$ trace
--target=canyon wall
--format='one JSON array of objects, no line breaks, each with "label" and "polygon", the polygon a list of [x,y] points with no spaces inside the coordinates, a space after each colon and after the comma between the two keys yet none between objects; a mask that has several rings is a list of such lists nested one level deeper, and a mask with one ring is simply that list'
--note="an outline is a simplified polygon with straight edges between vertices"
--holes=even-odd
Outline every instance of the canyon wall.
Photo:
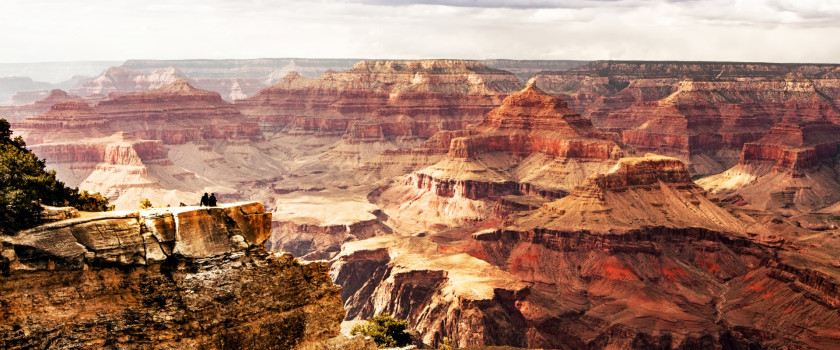
[{"label": "canyon wall", "polygon": [[705,175],[719,173],[736,164],[741,148],[745,143],[758,140],[775,124],[787,116],[795,116],[808,120],[827,119],[836,123],[840,114],[837,98],[836,65],[692,62],[639,62],[597,61],[566,71],[540,73],[536,76],[537,84],[547,91],[570,101],[572,107],[591,119],[595,125],[608,131],[618,132],[630,152],[655,152],[675,156],[689,163],[690,169],[694,174]]},{"label": "canyon wall", "polygon": [[[720,206],[715,198],[693,183],[687,166],[676,158],[651,155],[638,158],[622,158],[611,171],[589,177],[567,196],[488,227],[485,223],[464,224],[457,228],[404,237],[379,237],[345,244],[331,266],[331,276],[341,286],[348,319],[357,319],[385,311],[405,318],[420,333],[424,344],[437,345],[447,336],[456,346],[510,346],[536,348],[644,348],[789,347],[832,348],[836,342],[837,270],[829,255],[813,256],[819,248],[789,242],[791,235],[804,234],[802,229],[761,221]],[[823,242],[834,249],[839,241],[829,238]],[[765,315],[771,315],[782,322],[769,321]]]}]

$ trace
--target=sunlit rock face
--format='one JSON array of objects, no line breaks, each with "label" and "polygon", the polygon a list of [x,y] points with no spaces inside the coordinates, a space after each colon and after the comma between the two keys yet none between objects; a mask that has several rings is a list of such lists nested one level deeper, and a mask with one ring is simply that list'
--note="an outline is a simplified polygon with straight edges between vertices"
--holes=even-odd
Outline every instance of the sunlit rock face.
[{"label": "sunlit rock face", "polygon": [[727,200],[736,202],[740,205],[786,213],[807,212],[825,209],[832,212],[840,198],[840,185],[837,174],[837,157],[840,144],[840,126],[824,120],[803,120],[797,117],[788,117],[772,127],[761,139],[744,144],[739,163],[722,173],[698,180],[700,185]]},{"label": "sunlit rock face", "polygon": [[455,60],[363,61],[356,64],[351,69],[338,72],[329,71],[317,78],[308,78],[292,72],[281,81],[250,98],[235,103],[245,116],[258,120],[264,131],[279,133],[277,137],[305,141],[308,148],[317,149],[326,146],[330,148],[322,160],[346,169],[359,167],[383,153],[416,146],[439,131],[463,129],[468,123],[478,121],[484,113],[499,105],[506,95],[521,88],[521,84],[515,76],[508,72],[488,68],[481,62]]},{"label": "sunlit rock face", "polygon": [[50,347],[72,348],[83,347],[165,347],[219,349],[234,347],[318,349],[344,344],[351,349],[376,348],[363,341],[351,341],[338,335],[343,313],[338,288],[329,281],[325,263],[299,264],[291,255],[267,254],[262,244],[269,237],[271,216],[259,202],[226,205],[209,209],[196,207],[143,210],[135,212],[87,213],[81,218],[59,221],[1,238],[2,252],[0,284],[2,309],[0,344],[3,348]]},{"label": "sunlit rock face", "polygon": [[[588,119],[567,108],[565,101],[545,93],[531,83],[529,86],[505,99],[501,106],[486,114],[483,121],[470,127],[462,136],[445,133],[437,137],[450,140],[448,153],[437,163],[412,173],[403,183],[392,186],[377,196],[383,205],[403,208],[396,215],[413,215],[420,212],[429,219],[426,225],[436,225],[435,216],[441,219],[452,216],[461,218],[447,224],[456,224],[461,220],[478,220],[489,217],[498,209],[495,202],[500,201],[506,203],[544,201],[561,197],[590,174],[609,169],[622,154],[616,135],[604,132],[594,127]],[[440,215],[433,214],[435,210],[441,211]]]},{"label": "sunlit rock face", "polygon": [[[246,121],[234,107],[220,98],[219,94],[194,88],[184,80],[177,80],[171,84],[151,91],[126,93],[112,93],[110,97],[93,105],[77,100],[62,101],[54,105],[45,113],[25,120],[15,125],[15,133],[23,136],[30,148],[46,162],[48,168],[56,170],[60,179],[71,185],[102,193],[121,209],[135,208],[139,200],[147,198],[161,205],[195,204],[201,192],[235,193],[228,183],[221,183],[220,179],[229,179],[230,170],[220,171],[215,167],[237,168],[232,163],[251,163],[251,157],[260,157],[252,145],[263,141],[264,137],[257,124]],[[239,171],[242,180],[268,176],[255,169]],[[263,167],[273,167],[272,162],[260,162]]]},{"label": "sunlit rock face", "polygon": [[605,62],[591,63],[568,71],[540,73],[536,78],[538,85],[551,93],[569,100],[572,107],[591,119],[595,125],[605,130],[619,133],[630,151],[662,153],[677,157],[687,162],[692,173],[700,175],[717,174],[738,163],[740,151],[745,143],[758,140],[774,125],[786,117],[798,117],[805,120],[827,119],[836,123],[839,119],[837,77],[837,65],[720,63],[710,62]]},{"label": "sunlit rock face", "polygon": [[[802,259],[816,251],[803,252],[786,248],[780,235],[795,235],[805,231],[781,223],[766,223],[720,206],[717,199],[692,182],[687,166],[677,158],[652,155],[620,159],[611,170],[590,177],[571,190],[569,195],[517,216],[493,229],[480,221],[451,229],[404,237],[384,236],[346,244],[332,262],[331,275],[342,288],[342,297],[351,320],[386,311],[408,319],[426,344],[439,344],[445,336],[459,346],[501,345],[540,348],[593,348],[767,346],[830,348],[837,340],[836,329],[837,280],[823,271],[837,271],[825,257]],[[800,326],[818,331],[806,334],[792,331]],[[824,242],[835,249],[839,241],[830,239]],[[766,315],[786,322],[769,322]]]}]

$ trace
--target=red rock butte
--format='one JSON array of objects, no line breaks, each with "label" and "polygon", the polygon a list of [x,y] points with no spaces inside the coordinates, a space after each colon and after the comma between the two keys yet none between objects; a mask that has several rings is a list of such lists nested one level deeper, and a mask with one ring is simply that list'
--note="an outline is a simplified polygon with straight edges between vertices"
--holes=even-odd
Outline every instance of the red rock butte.
[{"label": "red rock butte", "polygon": [[794,171],[802,170],[814,167],[824,160],[831,159],[837,155],[840,144],[840,126],[824,120],[817,120],[805,121],[795,117],[790,117],[773,126],[759,141],[745,143],[741,158],[740,164],[765,161],[775,162],[778,169],[788,169]]}]

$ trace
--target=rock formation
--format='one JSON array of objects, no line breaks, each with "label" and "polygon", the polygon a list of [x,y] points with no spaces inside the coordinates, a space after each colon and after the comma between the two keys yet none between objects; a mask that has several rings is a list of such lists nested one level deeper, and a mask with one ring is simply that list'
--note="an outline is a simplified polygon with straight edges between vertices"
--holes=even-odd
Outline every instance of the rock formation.
[{"label": "rock formation", "polygon": [[738,197],[755,208],[777,210],[811,211],[827,207],[840,200],[840,177],[838,176],[836,159],[840,145],[840,126],[824,120],[816,120],[806,121],[796,117],[787,117],[768,131],[764,137],[754,142],[749,142],[744,144],[739,163],[735,166],[720,174],[701,179],[698,183],[712,192],[724,197]]},{"label": "rock formation", "polygon": [[35,81],[32,78],[24,76],[4,76],[0,78],[0,104],[9,104],[10,100],[16,93],[26,91],[42,91],[51,88],[51,84],[43,82]]},{"label": "rock formation", "polygon": [[[216,93],[195,89],[184,80],[180,80],[157,90],[134,93],[112,93],[109,98],[91,106],[84,102],[71,100],[58,103],[45,113],[18,123],[15,128],[39,157],[46,160],[48,167],[57,171],[61,179],[69,184],[107,194],[119,209],[134,208],[139,199],[148,198],[154,203],[176,205],[180,202],[194,204],[201,192],[235,193],[229,181],[231,174],[237,174],[237,182],[274,176],[265,170],[278,168],[277,161],[265,157],[253,144],[259,144],[264,138],[257,124],[242,120],[242,115]],[[246,167],[241,165],[255,163]]]},{"label": "rock formation", "polygon": [[[409,320],[427,345],[438,344],[445,336],[458,346],[497,345],[540,348],[737,347],[800,347],[831,348],[838,340],[836,310],[838,303],[837,270],[826,257],[802,258],[814,254],[811,248],[788,246],[781,234],[792,235],[797,229],[773,227],[718,206],[710,195],[693,183],[686,166],[678,159],[653,155],[641,158],[624,158],[609,172],[587,178],[567,196],[513,220],[508,226],[469,231],[466,225],[458,229],[408,237],[385,236],[346,244],[331,265],[331,276],[341,287],[349,319],[386,311]],[[769,322],[764,315],[771,314],[782,322]],[[825,244],[836,245],[837,239],[826,239]]]},{"label": "rock formation", "polygon": [[516,77],[507,72],[491,69],[476,61],[440,60],[421,61],[361,61],[347,71],[335,72],[330,71],[318,78],[307,78],[292,72],[280,82],[252,97],[235,103],[245,115],[258,120],[264,131],[279,133],[278,137],[295,142],[306,142],[313,149],[328,149],[321,159],[346,169],[360,166],[384,152],[415,146],[438,131],[463,129],[468,123],[479,120],[482,115],[499,104],[505,95],[522,87]]},{"label": "rock formation", "polygon": [[688,163],[693,173],[703,175],[719,173],[737,163],[740,150],[744,143],[758,140],[773,125],[786,116],[797,116],[807,120],[824,119],[835,121],[840,117],[840,108],[837,104],[839,91],[836,87],[835,65],[805,65],[669,62],[594,62],[568,71],[544,73],[537,75],[538,85],[555,95],[569,99],[573,107],[590,117],[595,125],[605,130],[621,133],[623,142],[633,151],[662,153],[678,157]]},{"label": "rock formation", "polygon": [[331,259],[338,254],[344,243],[392,233],[391,229],[382,223],[387,219],[378,207],[368,202],[366,194],[370,191],[368,187],[357,190],[324,190],[316,192],[282,194],[275,197],[274,221],[272,225],[272,235],[266,243],[267,249],[275,251],[285,251],[305,260]]},{"label": "rock formation", "polygon": [[101,75],[84,83],[80,86],[70,90],[71,93],[79,96],[100,95],[108,95],[112,92],[134,92],[158,89],[185,77],[181,72],[176,69],[171,67],[159,70],[146,74],[121,67],[110,67],[104,71]]},{"label": "rock formation", "polygon": [[195,207],[106,213],[52,223],[0,239],[2,250],[0,285],[1,320],[0,345],[4,348],[51,347],[67,348],[90,347],[166,347],[214,349],[237,347],[287,349],[321,349],[341,347],[361,349],[376,348],[357,339],[351,340],[339,336],[339,324],[343,315],[338,288],[329,281],[325,262],[300,265],[291,255],[267,254],[261,244],[269,237],[271,214],[264,213],[262,204],[251,202],[201,209]]},{"label": "rock formation", "polygon": [[7,119],[10,122],[16,122],[25,119],[25,118],[35,116],[49,111],[52,106],[61,102],[69,100],[83,100],[80,97],[67,94],[64,90],[54,89],[49,92],[46,96],[34,102],[28,104],[17,106],[0,106],[0,117]]},{"label": "rock formation", "polygon": [[221,97],[227,101],[246,98],[253,95],[267,86],[261,79],[240,77],[221,78],[217,77],[193,77],[172,66],[149,70],[134,70],[121,66],[119,67],[110,67],[98,77],[86,81],[71,90],[72,93],[82,96],[106,96],[112,92],[139,92],[158,89],[181,79],[187,79],[190,83],[201,89],[219,93]]},{"label": "rock formation", "polygon": [[[548,200],[562,197],[589,174],[609,169],[623,152],[613,140],[615,137],[592,126],[591,122],[568,108],[564,101],[544,93],[532,83],[525,89],[506,98],[500,107],[488,113],[480,124],[471,126],[466,136],[451,138],[448,154],[438,163],[413,173],[406,181],[406,185],[391,187],[381,195],[382,200],[400,206],[399,214],[423,212],[433,216],[434,208],[461,216],[465,219],[474,220],[484,218],[494,206],[474,201],[501,199],[506,196],[537,196]],[[441,217],[451,216],[442,213]]]}]

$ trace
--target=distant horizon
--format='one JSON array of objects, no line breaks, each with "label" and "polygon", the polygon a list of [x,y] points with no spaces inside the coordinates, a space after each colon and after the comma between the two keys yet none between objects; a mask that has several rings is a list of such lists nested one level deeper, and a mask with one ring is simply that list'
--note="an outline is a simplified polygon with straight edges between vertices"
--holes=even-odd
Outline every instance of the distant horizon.
[{"label": "distant horizon", "polygon": [[480,61],[505,60],[514,61],[565,61],[594,62],[598,61],[609,62],[653,62],[670,63],[674,62],[695,63],[740,63],[805,65],[809,64],[820,65],[840,65],[840,61],[834,62],[806,61],[777,61],[745,60],[709,60],[675,59],[582,59],[573,58],[541,59],[517,58],[464,58],[442,57],[416,58],[386,58],[322,57],[253,57],[251,58],[136,58],[105,60],[67,60],[45,61],[5,62],[0,62],[0,65],[52,64],[73,63],[118,63],[123,64],[129,61],[228,61],[239,60],[243,61],[258,60],[299,59],[324,60],[346,60],[369,61],[408,61],[441,60]]}]

